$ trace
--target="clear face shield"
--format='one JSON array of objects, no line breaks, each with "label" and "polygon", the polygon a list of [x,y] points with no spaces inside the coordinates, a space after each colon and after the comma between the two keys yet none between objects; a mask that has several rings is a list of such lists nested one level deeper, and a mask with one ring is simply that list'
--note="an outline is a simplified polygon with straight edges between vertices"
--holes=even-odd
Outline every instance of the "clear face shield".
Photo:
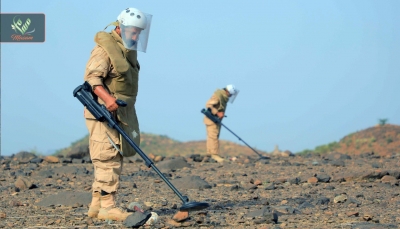
[{"label": "clear face shield", "polygon": [[237,89],[235,89],[235,93],[234,94],[230,94],[232,95],[230,96],[228,101],[231,103],[233,103],[237,96],[240,91]]},{"label": "clear face shield", "polygon": [[149,36],[151,25],[152,15],[143,13],[146,17],[146,21],[145,26],[134,26],[124,25],[120,23],[121,35],[124,47],[129,50],[135,50],[140,51],[145,53],[146,52]]}]

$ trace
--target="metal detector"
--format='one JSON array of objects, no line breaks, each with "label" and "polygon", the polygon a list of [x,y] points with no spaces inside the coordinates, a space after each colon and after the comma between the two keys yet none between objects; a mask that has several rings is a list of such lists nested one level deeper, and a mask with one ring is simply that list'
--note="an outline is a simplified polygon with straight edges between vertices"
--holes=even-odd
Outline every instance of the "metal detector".
[{"label": "metal detector", "polygon": [[[85,83],[77,87],[73,92],[73,96],[77,98],[91,113],[98,121],[102,122],[106,121],[110,127],[116,129],[123,137],[135,150],[144,160],[147,167],[152,168],[174,192],[182,201],[183,203],[179,210],[195,211],[193,210],[201,210],[209,207],[209,204],[205,202],[189,202],[189,198],[187,196],[183,196],[172,184],[160,171],[154,164],[152,160],[148,158],[146,154],[142,151],[126,133],[116,122],[111,114],[104,105],[100,105],[97,100],[97,96],[92,92],[91,85],[85,81]],[[120,106],[124,107],[128,104],[121,100],[117,100],[116,103]]]},{"label": "metal detector", "polygon": [[219,124],[223,126],[235,136],[247,146],[255,152],[259,157],[258,161],[259,160],[266,159],[270,159],[269,157],[263,156],[254,149],[244,141],[237,135],[222,123],[220,119],[216,116],[212,114],[210,109],[204,109],[204,107],[201,111],[204,115],[212,121],[217,124]]}]

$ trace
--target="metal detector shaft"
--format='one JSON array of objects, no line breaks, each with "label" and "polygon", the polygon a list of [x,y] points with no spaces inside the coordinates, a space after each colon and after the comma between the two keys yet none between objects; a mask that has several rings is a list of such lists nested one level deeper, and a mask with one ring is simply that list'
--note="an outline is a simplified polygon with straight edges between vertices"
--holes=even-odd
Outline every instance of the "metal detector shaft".
[{"label": "metal detector shaft", "polygon": [[264,157],[260,154],[249,145],[237,135],[226,126],[221,122],[219,123],[223,126],[234,135],[247,146],[255,152],[258,156],[262,157]]},{"label": "metal detector shaft", "polygon": [[125,139],[136,151],[145,161],[146,166],[150,168],[151,167],[163,180],[175,193],[181,200],[185,203],[189,201],[187,197],[182,195],[172,184],[160,171],[154,164],[152,160],[148,158],[146,154],[135,144],[123,130],[120,126],[118,126],[113,120],[113,128],[115,128]]},{"label": "metal detector shaft", "polygon": [[[79,86],[74,90],[73,94],[92,114],[98,121],[102,122],[106,121],[110,127],[116,129],[124,138],[136,151],[145,161],[146,166],[151,167],[164,181],[175,193],[183,202],[184,204],[188,202],[188,197],[182,195],[169,181],[158,169],[142,150],[141,150],[116,122],[111,114],[104,105],[100,105],[96,100],[95,96],[92,92],[91,87],[89,83],[85,82],[84,84]],[[124,101],[116,100],[117,104],[123,107],[127,105]]]},{"label": "metal detector shaft", "polygon": [[247,146],[251,149],[261,158],[266,158],[264,157],[249,145],[244,141],[237,135],[222,123],[220,119],[212,114],[210,110],[202,109],[201,111],[204,115],[215,123],[217,124],[221,124],[223,126],[235,136]]}]

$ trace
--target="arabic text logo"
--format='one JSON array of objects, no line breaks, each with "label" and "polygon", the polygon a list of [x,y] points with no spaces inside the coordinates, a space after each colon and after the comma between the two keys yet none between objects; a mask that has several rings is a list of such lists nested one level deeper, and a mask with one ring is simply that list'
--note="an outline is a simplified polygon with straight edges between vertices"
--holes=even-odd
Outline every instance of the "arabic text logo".
[{"label": "arabic text logo", "polygon": [[34,36],[30,35],[35,32],[35,29],[28,31],[31,22],[30,18],[27,18],[24,24],[17,14],[13,19],[13,24],[11,24],[11,27],[17,34],[10,35],[13,40],[19,40],[17,41],[24,40],[32,40]]}]

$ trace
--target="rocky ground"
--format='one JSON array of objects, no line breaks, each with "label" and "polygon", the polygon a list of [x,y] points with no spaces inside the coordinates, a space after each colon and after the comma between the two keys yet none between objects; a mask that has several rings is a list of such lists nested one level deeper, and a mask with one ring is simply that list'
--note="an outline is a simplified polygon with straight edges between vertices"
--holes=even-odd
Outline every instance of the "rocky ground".
[{"label": "rocky ground", "polygon": [[[375,154],[367,154],[356,156],[350,156],[338,153],[331,153],[323,156],[269,155],[269,159],[258,160],[247,157],[229,158],[222,164],[198,155],[192,155],[188,157],[167,157],[155,164],[181,193],[188,196],[190,201],[207,202],[211,205],[206,209],[187,213],[178,211],[183,203],[151,168],[147,168],[138,156],[134,161],[125,161],[118,201],[119,205],[128,208],[132,202],[138,202],[146,212],[154,212],[158,214],[158,221],[153,225],[142,228],[274,228],[338,228],[342,229],[357,228],[400,228],[400,155],[382,156]],[[95,219],[88,218],[86,214],[90,200],[91,185],[93,178],[93,168],[89,158],[78,159],[64,158],[51,156],[39,157],[29,153],[22,152],[10,157],[1,157],[0,162],[0,228],[126,228],[123,222],[106,222]]]}]

